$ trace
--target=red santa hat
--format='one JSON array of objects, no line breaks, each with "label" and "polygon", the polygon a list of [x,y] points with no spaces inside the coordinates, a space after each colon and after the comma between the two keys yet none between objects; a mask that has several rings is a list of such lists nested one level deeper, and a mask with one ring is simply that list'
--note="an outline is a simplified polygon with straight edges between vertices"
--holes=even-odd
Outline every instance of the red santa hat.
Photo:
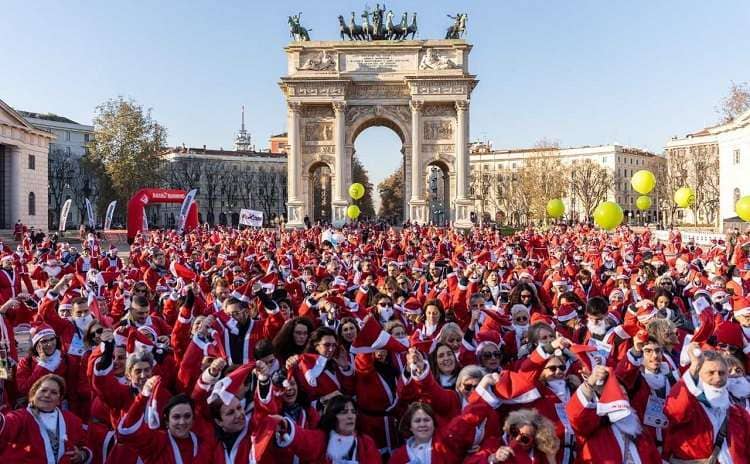
[{"label": "red santa hat", "polygon": [[139,330],[145,328],[150,329],[153,333],[153,329],[146,327],[142,327],[137,330],[131,328],[130,332],[127,337],[126,347],[126,351],[128,354],[138,352],[151,352],[155,346],[155,336],[153,340],[146,335],[145,330]]},{"label": "red santa hat", "polygon": [[646,323],[657,315],[657,311],[653,302],[647,299],[643,299],[636,303],[636,317],[638,321],[642,324]]},{"label": "red santa hat", "polygon": [[597,350],[594,346],[581,344],[572,344],[570,347],[570,351],[575,354],[579,361],[591,371],[593,370],[593,366],[599,364],[599,359],[591,354],[597,352]]},{"label": "red santa hat", "polygon": [[173,261],[170,265],[170,271],[176,278],[181,279],[187,284],[195,281],[197,277],[196,273],[188,267],[183,264]]},{"label": "red santa hat", "polygon": [[538,313],[534,313],[531,317],[529,323],[531,325],[541,322],[549,325],[554,328],[555,324],[551,316],[544,314]]},{"label": "red santa hat", "polygon": [[494,389],[495,394],[501,399],[503,403],[512,404],[523,404],[533,402],[541,397],[540,393],[533,382],[529,380],[527,376],[513,371],[505,370],[500,375],[499,381],[495,384]]},{"label": "red santa hat", "polygon": [[566,322],[575,318],[578,317],[577,308],[578,310],[578,305],[573,302],[567,302],[560,305],[556,312],[556,319],[560,322]]},{"label": "red santa hat", "polygon": [[557,287],[558,286],[567,286],[569,282],[567,278],[559,273],[554,273],[552,277],[552,282],[553,286]]},{"label": "red santa hat", "polygon": [[66,293],[61,300],[59,304],[58,309],[64,310],[68,310],[72,309],[72,305],[73,295],[69,293]]},{"label": "red santa hat", "polygon": [[626,395],[619,383],[612,368],[607,368],[609,374],[605,383],[603,389],[596,406],[597,415],[602,416],[608,416],[609,420],[613,423],[625,418],[632,413],[630,408],[630,404]]},{"label": "red santa hat", "polygon": [[529,312],[529,308],[524,305],[520,304],[515,304],[510,308],[510,312],[511,316],[512,316],[520,312],[524,312],[528,314]]},{"label": "red santa hat", "polygon": [[310,387],[317,387],[317,379],[324,371],[329,359],[321,355],[314,353],[305,353],[299,356],[298,362],[295,367],[301,373],[304,380]]},{"label": "red santa hat", "polygon": [[350,352],[354,354],[365,353],[371,353],[379,350],[384,349],[390,352],[401,352],[406,351],[408,347],[400,342],[383,329],[376,319],[370,316],[366,318],[365,323],[353,341],[351,347]]},{"label": "red santa hat", "polygon": [[482,351],[489,346],[493,346],[499,349],[502,344],[502,336],[498,331],[494,330],[480,330],[475,337],[477,344],[474,350],[478,355],[480,351]]},{"label": "red santa hat", "polygon": [[245,382],[248,376],[255,367],[255,362],[249,362],[244,364],[214,384],[212,391],[208,398],[207,402],[211,403],[218,399],[222,401],[224,405],[229,405],[233,398],[237,398],[239,390]]},{"label": "red santa hat", "polygon": [[744,340],[742,328],[739,324],[730,322],[723,322],[716,327],[714,334],[716,338],[716,342],[720,344],[726,344],[742,350]]},{"label": "red santa hat", "polygon": [[691,341],[702,344],[708,342],[709,339],[713,334],[715,326],[714,312],[710,308],[701,312],[699,316],[700,321],[700,325],[694,334]]},{"label": "red santa hat", "polygon": [[0,263],[7,261],[13,261],[14,259],[14,255],[12,254],[5,254],[1,256],[0,257]]},{"label": "red santa hat", "polygon": [[732,300],[732,304],[733,314],[735,317],[742,316],[750,315],[750,298],[740,296],[742,297],[736,297]]},{"label": "red santa hat", "polygon": [[256,458],[250,462],[260,462],[263,457],[267,456],[274,445],[276,434],[276,430],[278,425],[283,419],[278,416],[267,415],[255,424],[253,424],[254,433],[253,444],[254,458]]},{"label": "red santa hat", "polygon": [[56,337],[56,334],[52,327],[45,323],[41,323],[36,325],[30,330],[32,345],[32,347],[38,343],[41,339],[48,337]]},{"label": "red santa hat", "polygon": [[409,315],[422,315],[422,309],[421,305],[417,299],[417,298],[412,296],[406,300],[401,308],[403,313]]}]

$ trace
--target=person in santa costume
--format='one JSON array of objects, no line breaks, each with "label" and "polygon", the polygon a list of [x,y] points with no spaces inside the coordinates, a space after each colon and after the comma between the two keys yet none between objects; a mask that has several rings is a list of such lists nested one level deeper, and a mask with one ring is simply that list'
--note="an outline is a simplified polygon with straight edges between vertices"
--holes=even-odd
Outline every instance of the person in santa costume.
[{"label": "person in santa costume", "polygon": [[111,244],[106,254],[99,259],[98,268],[103,271],[112,272],[118,272],[124,268],[123,263],[121,259],[117,256],[118,251],[117,247]]},{"label": "person in santa costume", "polygon": [[38,464],[42,463],[53,464],[86,464],[91,461],[92,452],[86,445],[85,435],[81,421],[73,413],[61,410],[60,405],[65,393],[65,381],[57,375],[49,374],[38,379],[29,390],[29,406],[0,415],[0,458],[9,463],[20,464]]},{"label": "person in santa costume", "polygon": [[[74,375],[73,370],[78,368],[78,364],[71,361],[67,353],[61,352],[55,332],[49,325],[42,323],[34,326],[31,331],[31,349],[28,355],[20,360],[16,374],[16,380],[17,392],[21,395],[26,396],[32,386],[39,379],[48,374],[55,374],[69,382],[71,377],[77,379],[77,375]],[[61,399],[67,401],[67,396]]]},{"label": "person in santa costume", "polygon": [[742,406],[746,411],[750,412],[750,380],[748,380],[744,366],[742,362],[734,356],[727,354],[723,355],[728,365],[728,373],[727,388],[729,392],[732,403]]},{"label": "person in santa costume", "polygon": [[333,464],[381,464],[382,460],[374,441],[367,435],[357,431],[357,409],[355,401],[347,396],[339,395],[328,400],[317,429],[299,428],[294,422],[286,418],[279,422],[276,432],[276,445],[281,448],[289,448],[296,454],[303,457],[303,462],[310,463]]},{"label": "person in santa costume", "polygon": [[22,295],[22,280],[14,268],[13,255],[11,254],[8,254],[0,256],[0,304],[4,303],[10,299]]},{"label": "person in santa costume", "polygon": [[554,426],[550,420],[539,414],[534,410],[522,409],[510,413],[504,423],[502,436],[493,438],[483,445],[482,449],[463,461],[466,464],[495,464],[499,463],[516,464],[553,464],[557,462],[555,457],[560,446],[560,442],[555,433]]},{"label": "person in santa costume", "polygon": [[388,464],[408,464],[412,463],[431,464],[448,464],[459,460],[451,451],[437,424],[434,413],[428,404],[420,402],[415,402],[410,404],[400,420],[399,430],[406,439],[405,444],[396,449],[389,459]]},{"label": "person in santa costume", "polygon": [[651,437],[644,433],[636,411],[631,407],[626,393],[617,380],[612,369],[601,365],[597,365],[571,398],[566,407],[567,414],[578,441],[579,451],[577,462],[583,464],[648,464],[661,462],[661,457]]},{"label": "person in santa costume", "polygon": [[710,350],[704,350],[698,343],[692,342],[687,347],[687,353],[690,358],[690,366],[668,396],[664,411],[669,422],[666,430],[664,454],[674,463],[708,460],[722,464],[750,462],[750,416],[740,405],[732,404],[727,386],[728,372],[728,364],[720,353]]}]

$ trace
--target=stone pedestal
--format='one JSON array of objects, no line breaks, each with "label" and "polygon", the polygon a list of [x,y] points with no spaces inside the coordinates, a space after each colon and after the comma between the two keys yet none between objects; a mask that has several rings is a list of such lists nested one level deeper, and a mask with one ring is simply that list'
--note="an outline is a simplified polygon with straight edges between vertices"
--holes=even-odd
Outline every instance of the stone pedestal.
[{"label": "stone pedestal", "polygon": [[455,202],[455,216],[454,227],[461,229],[467,229],[473,227],[473,224],[470,219],[470,213],[473,206],[473,201],[468,199],[457,199]]},{"label": "stone pedestal", "polygon": [[413,199],[409,203],[409,220],[413,223],[417,223],[422,225],[427,223],[427,211],[428,209],[427,200]]},{"label": "stone pedestal", "polygon": [[335,227],[339,227],[343,226],[346,222],[348,218],[346,212],[348,207],[348,203],[344,200],[333,200],[332,203],[332,223]]}]

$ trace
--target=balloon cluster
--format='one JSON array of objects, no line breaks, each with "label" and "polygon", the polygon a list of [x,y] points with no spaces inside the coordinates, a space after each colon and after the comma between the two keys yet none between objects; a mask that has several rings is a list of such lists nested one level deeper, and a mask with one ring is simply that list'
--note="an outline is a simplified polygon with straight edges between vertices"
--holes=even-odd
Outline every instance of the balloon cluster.
[{"label": "balloon cluster", "polygon": [[[359,200],[364,196],[365,192],[365,187],[360,183],[354,183],[349,186],[348,192],[350,196],[353,200]],[[358,218],[361,213],[360,208],[356,205],[349,205],[346,212],[348,218],[354,220]]]},{"label": "balloon cluster", "polygon": [[646,195],[653,190],[656,184],[656,177],[651,171],[645,170],[640,170],[633,174],[631,181],[631,185],[635,191],[641,194],[636,201],[636,206],[639,210],[644,211],[650,208],[652,204],[650,197]]}]

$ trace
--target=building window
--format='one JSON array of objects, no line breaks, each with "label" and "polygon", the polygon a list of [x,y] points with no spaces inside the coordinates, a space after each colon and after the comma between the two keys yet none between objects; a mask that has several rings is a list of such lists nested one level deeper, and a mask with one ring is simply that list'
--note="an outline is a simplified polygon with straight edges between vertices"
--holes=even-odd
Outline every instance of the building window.
[{"label": "building window", "polygon": [[740,149],[736,149],[734,150],[733,151],[733,160],[734,164],[739,164],[740,162]]},{"label": "building window", "polygon": [[71,133],[70,131],[66,131],[65,134],[65,139],[66,141],[70,141],[71,139]]},{"label": "building window", "polygon": [[90,134],[86,133],[88,134],[84,134],[84,142],[90,142]]},{"label": "building window", "polygon": [[35,156],[31,154],[29,154],[28,157],[28,169],[31,170],[35,170]]},{"label": "building window", "polygon": [[68,146],[64,148],[66,149],[65,150],[67,155],[71,155],[71,148],[72,147]]},{"label": "building window", "polygon": [[35,196],[34,192],[30,192],[28,196],[28,215],[31,216],[35,216],[35,210],[36,212],[35,203]]},{"label": "building window", "polygon": [[733,192],[734,199],[733,202],[735,203],[739,201],[741,197],[741,193],[739,188],[735,188]]}]

